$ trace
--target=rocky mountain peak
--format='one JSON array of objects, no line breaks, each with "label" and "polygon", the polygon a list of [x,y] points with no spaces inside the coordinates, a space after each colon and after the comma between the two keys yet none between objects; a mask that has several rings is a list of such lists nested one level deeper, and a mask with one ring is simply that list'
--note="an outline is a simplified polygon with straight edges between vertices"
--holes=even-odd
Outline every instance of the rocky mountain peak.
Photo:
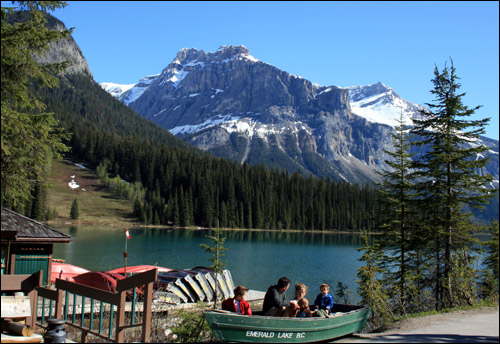
[{"label": "rocky mountain peak", "polygon": [[189,62],[199,60],[200,58],[203,59],[206,54],[203,50],[199,50],[194,48],[183,48],[177,53],[176,57],[172,62],[173,65],[178,64],[183,65],[189,63]]},{"label": "rocky mountain peak", "polygon": [[[70,37],[49,43],[49,49],[41,54],[33,56],[37,62],[42,65],[65,62],[65,61],[69,61],[69,65],[63,73],[64,74],[78,74],[82,73],[92,77],[88,64],[81,50],[74,40],[72,36],[68,36]],[[49,13],[45,13],[46,24],[45,25],[48,30],[55,31],[62,31],[67,29],[64,23],[50,14]],[[27,11],[19,11],[9,16],[6,20],[11,24],[26,22],[30,17],[30,13]]]},{"label": "rocky mountain peak", "polygon": [[240,57],[244,57],[255,60],[257,60],[251,56],[249,50],[245,46],[241,45],[240,46],[222,45],[215,53],[207,53],[203,50],[199,50],[195,48],[183,48],[177,53],[176,57],[168,67],[173,68],[183,68],[181,66],[199,64],[207,62],[225,62]]},{"label": "rocky mountain peak", "polygon": [[[82,73],[92,77],[91,71],[85,58],[81,50],[74,40],[72,36],[65,39],[49,43],[50,49],[43,55],[37,57],[38,62],[42,64],[57,63],[68,61],[71,62],[65,71],[64,74],[77,74]],[[60,31],[65,30],[66,26],[63,22],[49,14],[45,14],[47,21],[46,27],[51,30]]]},{"label": "rocky mountain peak", "polygon": [[393,89],[380,82],[374,84],[363,86],[355,86],[349,87],[351,101],[357,101],[377,95],[387,93],[394,93]]},{"label": "rocky mountain peak", "polygon": [[223,45],[219,47],[219,49],[213,54],[217,57],[221,59],[228,59],[239,56],[244,55],[250,55],[250,52],[245,46],[241,45],[237,46],[227,45]]},{"label": "rocky mountain peak", "polygon": [[173,61],[159,75],[144,78],[132,88],[120,95],[114,94],[135,111],[190,143],[217,156],[232,159],[240,163],[259,164],[310,174],[358,183],[380,180],[375,171],[387,168],[386,161],[389,157],[386,151],[392,148],[391,133],[402,110],[406,118],[413,118],[423,107],[400,98],[391,88],[380,82],[371,85],[342,88],[335,86],[320,86],[255,59],[246,47],[225,45],[213,52],[187,48],[180,50]]}]

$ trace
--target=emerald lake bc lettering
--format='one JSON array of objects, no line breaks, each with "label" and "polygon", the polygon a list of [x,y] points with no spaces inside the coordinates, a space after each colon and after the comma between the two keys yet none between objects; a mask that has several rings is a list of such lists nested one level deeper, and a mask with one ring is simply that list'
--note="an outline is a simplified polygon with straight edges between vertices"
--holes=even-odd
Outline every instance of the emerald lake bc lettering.
[{"label": "emerald lake bc lettering", "polygon": [[298,333],[288,332],[276,332],[254,331],[247,331],[246,333],[246,337],[259,338],[274,338],[276,334],[277,333],[277,338],[282,339],[304,338],[305,338],[305,332]]}]

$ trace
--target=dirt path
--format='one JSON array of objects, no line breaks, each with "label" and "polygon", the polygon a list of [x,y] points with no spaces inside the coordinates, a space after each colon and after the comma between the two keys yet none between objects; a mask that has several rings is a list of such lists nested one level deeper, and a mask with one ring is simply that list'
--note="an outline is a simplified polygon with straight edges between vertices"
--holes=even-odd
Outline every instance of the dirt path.
[{"label": "dirt path", "polygon": [[390,329],[382,333],[372,334],[366,334],[342,339],[335,342],[352,343],[450,343],[499,343],[499,308],[488,307],[474,310],[460,311],[412,318],[393,324]]}]

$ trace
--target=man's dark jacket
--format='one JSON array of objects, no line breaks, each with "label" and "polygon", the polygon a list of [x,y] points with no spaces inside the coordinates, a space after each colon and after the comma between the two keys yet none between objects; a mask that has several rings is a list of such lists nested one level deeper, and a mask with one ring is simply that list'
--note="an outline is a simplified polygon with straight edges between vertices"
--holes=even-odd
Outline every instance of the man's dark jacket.
[{"label": "man's dark jacket", "polygon": [[265,295],[263,305],[263,309],[262,309],[264,313],[274,307],[278,307],[279,308],[287,306],[289,302],[286,299],[286,292],[279,292],[277,285],[275,285],[270,287],[269,286],[268,290]]}]

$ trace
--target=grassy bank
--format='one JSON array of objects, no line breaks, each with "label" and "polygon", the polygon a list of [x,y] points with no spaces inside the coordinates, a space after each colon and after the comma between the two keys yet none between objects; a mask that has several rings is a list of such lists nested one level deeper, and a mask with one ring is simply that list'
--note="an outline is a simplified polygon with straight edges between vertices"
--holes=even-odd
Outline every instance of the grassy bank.
[{"label": "grassy bank", "polygon": [[[134,206],[131,201],[120,199],[112,195],[101,183],[93,171],[66,160],[53,160],[49,174],[47,178],[49,185],[46,202],[47,208],[51,211],[55,210],[57,217],[53,220],[49,221],[49,224],[64,224],[87,225],[110,226],[126,226],[134,223],[133,219],[130,215]],[[70,211],[72,202],[76,197],[79,209],[79,220],[74,220],[70,219]],[[73,180],[80,186],[75,189],[70,188],[68,184]]]}]

